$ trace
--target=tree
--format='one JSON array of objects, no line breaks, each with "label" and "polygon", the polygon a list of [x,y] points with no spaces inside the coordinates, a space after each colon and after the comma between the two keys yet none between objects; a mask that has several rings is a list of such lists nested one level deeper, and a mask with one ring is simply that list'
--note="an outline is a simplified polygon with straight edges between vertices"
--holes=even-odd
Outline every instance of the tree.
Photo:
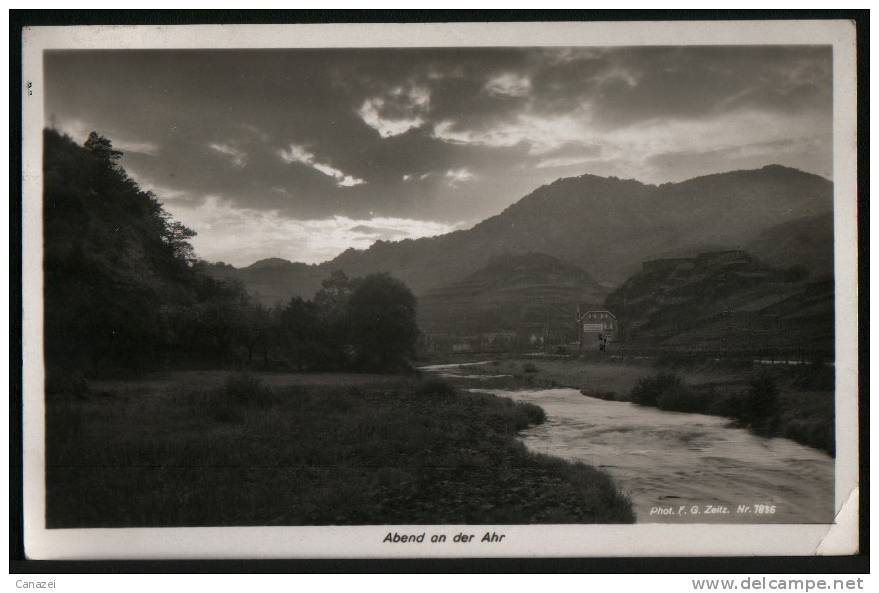
[{"label": "tree", "polygon": [[314,302],[321,310],[324,315],[329,318],[340,318],[344,316],[346,312],[349,299],[357,282],[348,278],[344,271],[338,270],[332,272],[330,277],[325,279],[321,282],[322,287],[316,294],[314,298]]},{"label": "tree", "polygon": [[750,381],[748,390],[742,394],[741,405],[737,411],[736,416],[742,423],[753,428],[767,430],[771,428],[771,424],[776,420],[780,410],[779,395],[779,390],[774,379],[767,371],[756,376]]},{"label": "tree", "polygon": [[171,249],[175,258],[184,262],[188,265],[194,264],[196,260],[194,249],[189,240],[197,235],[195,231],[187,227],[178,221],[172,221],[168,220],[163,233],[163,240]]},{"label": "tree", "polygon": [[358,283],[351,295],[348,303],[349,341],[352,347],[355,364],[362,370],[379,371],[399,370],[406,367],[414,356],[416,343],[419,333],[416,321],[416,298],[405,284],[383,272],[367,276]]},{"label": "tree", "polygon": [[326,347],[321,323],[315,304],[300,297],[293,297],[281,312],[279,322],[280,345],[282,350],[290,362],[299,370],[312,369],[324,367],[323,360]]},{"label": "tree", "polygon": [[341,270],[335,270],[330,277],[322,281],[322,287],[316,294],[313,301],[324,330],[325,347],[323,364],[331,368],[342,368],[349,365],[346,347],[349,332],[348,307],[350,298],[359,280],[350,278]]},{"label": "tree", "polygon": [[84,144],[84,148],[100,158],[110,163],[115,164],[124,154],[120,151],[113,149],[111,141],[107,138],[98,134],[93,130]]},{"label": "tree", "polygon": [[[254,344],[263,337],[250,330],[254,315],[249,314],[250,301],[241,286],[211,278],[191,262],[195,257],[189,241],[195,233],[171,218],[154,195],[140,188],[117,163],[121,155],[107,139],[93,132],[83,147],[53,130],[44,131],[43,237],[45,358],[47,371],[59,376],[77,371],[88,377],[120,371],[141,371],[171,365],[190,364],[228,366],[247,359]],[[259,331],[263,331],[261,314],[255,313]]]}]

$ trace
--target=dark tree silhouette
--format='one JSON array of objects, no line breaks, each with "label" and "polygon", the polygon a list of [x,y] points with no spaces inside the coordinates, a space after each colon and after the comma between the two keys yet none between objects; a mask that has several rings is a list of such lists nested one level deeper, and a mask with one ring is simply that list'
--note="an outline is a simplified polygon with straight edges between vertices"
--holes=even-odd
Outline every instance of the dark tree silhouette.
[{"label": "dark tree silhouette", "polygon": [[215,280],[191,266],[195,256],[189,240],[195,233],[170,217],[153,194],[141,190],[117,163],[121,155],[109,140],[93,132],[83,147],[53,130],[44,131],[44,288],[46,365],[50,375],[68,376],[75,372],[88,376],[119,370],[138,371],[170,365],[198,365],[221,366],[232,364],[245,349],[243,327],[249,302],[241,286]]},{"label": "dark tree silhouette", "polygon": [[111,141],[105,137],[92,130],[84,144],[84,148],[100,158],[101,159],[115,164],[124,154],[120,151],[113,149]]},{"label": "dark tree silhouette", "polygon": [[404,369],[414,357],[416,340],[419,334],[416,322],[416,299],[407,286],[400,281],[386,274],[373,274],[363,278],[357,285],[350,297],[348,308],[350,339],[356,366],[364,370],[384,371]]},{"label": "dark tree silhouette", "polygon": [[413,354],[418,331],[415,322],[415,298],[405,285],[387,275],[375,275],[362,279],[350,279],[340,271],[327,278],[313,301],[293,299],[284,307],[270,311],[252,302],[240,284],[209,277],[189,241],[196,233],[170,217],[154,194],[141,190],[118,163],[122,153],[113,149],[110,140],[93,132],[83,147],[53,130],[44,131],[44,189],[45,353],[50,382],[72,384],[69,377],[169,368],[260,366],[310,370],[364,369],[385,371],[403,369]]},{"label": "dark tree silhouette", "polygon": [[279,330],[281,347],[289,362],[298,370],[314,370],[328,367],[327,342],[325,328],[319,317],[316,305],[299,297],[294,297],[280,313]]}]

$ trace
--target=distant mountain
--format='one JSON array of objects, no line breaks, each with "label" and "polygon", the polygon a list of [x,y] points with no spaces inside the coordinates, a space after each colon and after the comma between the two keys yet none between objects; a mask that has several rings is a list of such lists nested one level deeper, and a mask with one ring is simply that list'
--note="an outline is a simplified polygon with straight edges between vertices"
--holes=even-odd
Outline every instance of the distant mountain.
[{"label": "distant mountain", "polygon": [[229,280],[236,280],[242,283],[250,294],[265,306],[272,306],[279,303],[286,303],[293,296],[311,296],[320,289],[322,281],[331,274],[322,266],[291,262],[281,258],[268,258],[256,262],[247,267],[237,268],[228,264],[203,262],[199,264],[204,272],[218,279]]},{"label": "distant mountain", "polygon": [[797,349],[832,351],[834,326],[834,296],[832,280],[812,281],[797,269],[780,270],[768,266],[745,251],[706,252],[693,258],[669,258],[644,262],[641,270],[608,296],[604,306],[617,316],[621,323],[622,338],[629,347],[642,347],[646,349],[723,350]]},{"label": "distant mountain", "polygon": [[384,270],[406,282],[417,296],[462,279],[485,266],[493,257],[503,254],[544,253],[591,273],[597,282],[612,289],[638,270],[641,261],[664,254],[694,254],[706,247],[742,248],[765,230],[794,220],[832,213],[832,183],[821,177],[773,164],[764,168],[705,176],[678,183],[647,185],[636,181],[590,175],[561,179],[537,189],[500,213],[468,229],[434,237],[395,242],[379,241],[366,250],[347,250],[334,259],[317,266],[276,267],[284,272],[274,277],[259,272],[254,280],[252,266],[240,277],[247,287],[264,299],[297,295],[310,297],[319,286],[319,280],[338,268],[353,276]]},{"label": "distant mountain", "polygon": [[810,276],[815,279],[826,279],[833,275],[834,254],[833,249],[833,215],[831,211],[817,215],[800,218],[765,229],[756,234],[754,238],[745,245],[745,249],[770,265],[777,267],[803,266],[810,272]]},{"label": "distant mountain", "polygon": [[418,319],[419,327],[426,333],[432,335],[446,334],[461,335],[509,331],[520,332],[567,329],[573,333],[573,316],[578,303],[600,304],[608,292],[585,271],[545,254],[531,253],[518,255],[506,254],[491,259],[486,266],[458,281],[433,289],[419,298]]}]

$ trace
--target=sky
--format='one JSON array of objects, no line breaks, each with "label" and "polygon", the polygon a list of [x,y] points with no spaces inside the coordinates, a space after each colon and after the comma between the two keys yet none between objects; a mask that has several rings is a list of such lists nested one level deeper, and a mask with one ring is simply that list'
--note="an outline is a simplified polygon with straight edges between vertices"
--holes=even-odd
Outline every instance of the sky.
[{"label": "sky", "polygon": [[316,264],[330,259],[349,247],[365,248],[377,240],[396,240],[434,235],[472,226],[554,179],[587,174],[637,179],[646,183],[676,182],[701,175],[777,163],[832,178],[832,56],[830,46],[359,49],[98,51],[58,51],[45,53],[46,122],[82,143],[92,129],[109,138],[124,154],[122,165],[143,188],[152,190],[173,216],[199,233],[192,241],[200,258],[243,266],[269,256]]}]

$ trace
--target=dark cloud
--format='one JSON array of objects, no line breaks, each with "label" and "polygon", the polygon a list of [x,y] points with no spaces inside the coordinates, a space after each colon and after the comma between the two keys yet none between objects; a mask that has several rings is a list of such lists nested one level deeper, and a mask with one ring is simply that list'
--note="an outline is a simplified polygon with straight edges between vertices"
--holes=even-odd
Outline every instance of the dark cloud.
[{"label": "dark cloud", "polygon": [[591,172],[660,182],[720,170],[778,162],[827,175],[831,158],[831,52],[829,47],[759,47],[426,49],[104,51],[46,52],[47,117],[82,140],[92,128],[110,137],[125,153],[124,163],[133,175],[192,218],[186,222],[199,229],[198,206],[208,203],[300,221],[345,217],[361,222],[380,217],[451,224],[488,217],[543,183],[561,176]]}]

